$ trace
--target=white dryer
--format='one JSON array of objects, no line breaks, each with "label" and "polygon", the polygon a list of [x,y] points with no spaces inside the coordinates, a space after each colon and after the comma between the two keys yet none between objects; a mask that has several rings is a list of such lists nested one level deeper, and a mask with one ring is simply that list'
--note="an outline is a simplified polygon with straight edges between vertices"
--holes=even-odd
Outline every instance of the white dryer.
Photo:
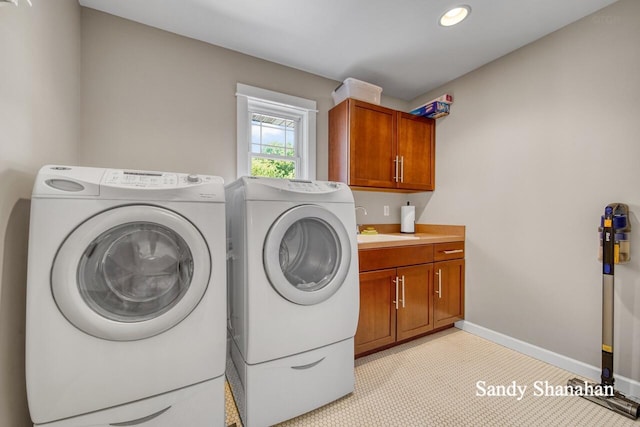
[{"label": "white dryer", "polygon": [[227,209],[229,322],[232,361],[227,372],[245,426],[271,425],[307,412],[352,392],[354,388],[354,337],[358,321],[359,299],[356,228],[353,196],[347,185],[341,183],[244,177],[226,186]]},{"label": "white dryer", "polygon": [[29,409],[34,424],[52,426],[81,426],[132,425],[148,421],[152,426],[199,426],[224,425],[224,391],[226,292],[224,185],[220,177],[171,173],[60,166],[45,166],[40,170],[34,186],[31,209],[27,295],[26,346],[26,374]]}]

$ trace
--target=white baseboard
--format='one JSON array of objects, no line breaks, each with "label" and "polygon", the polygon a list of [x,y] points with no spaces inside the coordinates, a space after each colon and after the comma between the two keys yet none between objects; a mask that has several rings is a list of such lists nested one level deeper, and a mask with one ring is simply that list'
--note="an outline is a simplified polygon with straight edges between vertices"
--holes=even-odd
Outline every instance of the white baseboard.
[{"label": "white baseboard", "polygon": [[[464,320],[454,323],[457,328],[534,358],[545,362],[595,382],[599,380],[601,372],[600,368],[585,363],[517,339]],[[624,394],[637,399],[640,395],[640,382],[621,376],[615,375],[615,386],[616,390]]]}]

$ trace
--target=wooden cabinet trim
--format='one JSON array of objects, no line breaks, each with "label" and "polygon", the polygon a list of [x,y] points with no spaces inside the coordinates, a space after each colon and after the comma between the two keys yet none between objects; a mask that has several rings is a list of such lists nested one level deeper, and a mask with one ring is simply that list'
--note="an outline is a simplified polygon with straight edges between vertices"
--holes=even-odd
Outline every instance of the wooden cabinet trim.
[{"label": "wooden cabinet trim", "polygon": [[421,245],[398,247],[367,249],[359,250],[359,271],[367,271],[390,268],[429,263],[433,262],[434,258],[433,251],[433,243],[426,245]]},{"label": "wooden cabinet trim", "polygon": [[465,255],[465,246],[464,242],[448,242],[446,243],[439,243],[434,245],[434,262],[457,259],[463,259]]}]

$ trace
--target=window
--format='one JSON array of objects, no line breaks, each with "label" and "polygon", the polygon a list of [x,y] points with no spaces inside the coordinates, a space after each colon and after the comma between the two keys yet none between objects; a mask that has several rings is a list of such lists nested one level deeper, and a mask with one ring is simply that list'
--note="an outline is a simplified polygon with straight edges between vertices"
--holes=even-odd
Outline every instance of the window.
[{"label": "window", "polygon": [[315,179],[316,102],[314,101],[253,87],[237,83],[237,176],[264,176],[282,178]]},{"label": "window", "polygon": [[296,178],[296,171],[300,171],[300,151],[296,142],[300,140],[298,135],[300,128],[300,119],[279,117],[275,114],[271,115],[266,115],[261,112],[253,112],[250,107],[251,123],[251,149],[249,153],[250,161],[250,175],[255,176],[264,176],[284,178]]}]

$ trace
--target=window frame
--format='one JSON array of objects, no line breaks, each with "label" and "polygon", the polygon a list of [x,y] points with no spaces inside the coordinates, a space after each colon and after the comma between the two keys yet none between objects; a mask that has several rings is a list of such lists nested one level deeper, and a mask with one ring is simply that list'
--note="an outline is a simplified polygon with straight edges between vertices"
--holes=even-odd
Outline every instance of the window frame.
[{"label": "window frame", "polygon": [[[237,82],[236,96],[237,100],[237,177],[251,176],[251,132],[252,114],[257,113],[290,119],[299,120],[297,131],[296,152],[298,160],[296,164],[296,179],[316,180],[316,120],[317,110],[315,101],[251,86]],[[297,160],[292,156],[291,160]]]}]

